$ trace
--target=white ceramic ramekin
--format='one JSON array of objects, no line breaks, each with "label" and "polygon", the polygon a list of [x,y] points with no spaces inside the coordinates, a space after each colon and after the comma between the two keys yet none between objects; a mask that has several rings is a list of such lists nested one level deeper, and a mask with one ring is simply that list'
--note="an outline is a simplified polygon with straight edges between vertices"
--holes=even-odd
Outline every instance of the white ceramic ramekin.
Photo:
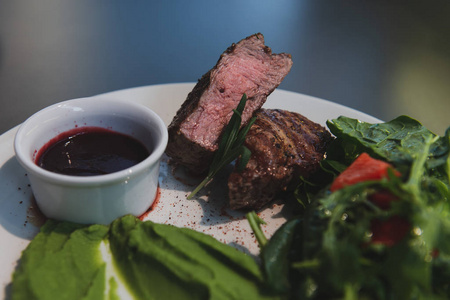
[{"label": "white ceramic ramekin", "polygon": [[[166,126],[159,116],[147,107],[129,102],[101,97],[99,98],[83,98],[65,101],[48,107],[34,114],[21,125],[16,135],[14,144],[17,160],[26,169],[33,193],[40,210],[49,218],[87,224],[108,224],[117,218],[127,214],[138,216],[144,213],[152,204],[157,193],[159,172],[159,163],[167,145],[168,137]],[[37,153],[47,142],[66,131],[84,126],[92,126],[105,128],[134,137],[153,150],[150,156],[138,164],[130,168],[110,174],[94,176],[75,176],[63,175],[48,171],[36,165],[34,160]]]}]

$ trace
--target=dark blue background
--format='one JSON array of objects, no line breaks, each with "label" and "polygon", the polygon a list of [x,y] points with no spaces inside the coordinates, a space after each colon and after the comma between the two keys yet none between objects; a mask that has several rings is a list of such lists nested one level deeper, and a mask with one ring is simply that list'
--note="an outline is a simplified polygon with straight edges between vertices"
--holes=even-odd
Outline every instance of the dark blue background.
[{"label": "dark blue background", "polygon": [[114,90],[152,84],[195,81],[215,64],[220,55],[230,44],[256,32],[264,33],[266,44],[276,52],[287,52],[293,54],[294,66],[280,88],[319,97],[349,106],[386,120],[401,114],[408,114],[421,120],[430,128],[440,133],[449,125],[450,105],[450,1],[301,1],[297,0],[207,1],[139,1],[47,0],[33,1],[1,0],[0,8],[0,133],[20,123],[36,111],[50,104],[72,98],[87,96]]}]

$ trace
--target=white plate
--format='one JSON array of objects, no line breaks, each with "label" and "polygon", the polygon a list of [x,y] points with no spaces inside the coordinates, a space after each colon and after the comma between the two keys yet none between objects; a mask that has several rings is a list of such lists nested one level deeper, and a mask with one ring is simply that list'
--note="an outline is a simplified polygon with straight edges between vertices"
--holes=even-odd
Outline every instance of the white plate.
[{"label": "white plate", "polygon": [[[223,242],[234,246],[248,253],[255,254],[259,252],[258,246],[245,219],[244,214],[231,211],[226,207],[226,187],[219,183],[200,194],[200,199],[194,200],[186,200],[186,195],[194,188],[187,178],[183,179],[183,174],[178,174],[179,170],[172,170],[165,157],[161,165],[160,188],[160,199],[154,210],[149,213],[145,219],[156,222],[170,224],[181,227],[188,227],[213,236]],[[16,266],[22,251],[37,233],[39,229],[35,224],[38,220],[32,208],[32,195],[25,170],[18,163],[14,155],[13,142],[17,127],[0,136],[0,274],[1,288],[0,293],[1,299],[5,298],[5,294],[11,281],[11,276]],[[326,120],[342,115],[370,122],[380,122],[380,120],[355,110],[327,101],[291,92],[280,90],[276,90],[267,100],[265,107],[270,108],[279,108],[299,112],[315,122],[325,125]],[[107,96],[139,103],[146,105],[160,115],[168,126],[179,107],[193,87],[194,83],[183,83],[181,84],[169,84],[141,87],[118,91],[100,95],[93,98]],[[268,238],[285,220],[285,212],[281,212],[282,206],[275,204],[259,214],[268,224],[263,228]]]}]

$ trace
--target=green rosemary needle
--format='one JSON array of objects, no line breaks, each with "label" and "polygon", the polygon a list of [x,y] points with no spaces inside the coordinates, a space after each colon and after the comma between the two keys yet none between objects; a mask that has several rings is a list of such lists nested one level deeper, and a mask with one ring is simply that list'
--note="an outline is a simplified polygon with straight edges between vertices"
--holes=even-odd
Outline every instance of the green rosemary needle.
[{"label": "green rosemary needle", "polygon": [[242,115],[247,99],[246,93],[244,93],[237,107],[233,110],[233,114],[229,122],[226,127],[220,140],[218,149],[214,156],[207,175],[205,179],[188,195],[187,199],[192,199],[198,191],[199,191],[212,180],[215,175],[223,168],[240,156],[237,168],[240,172],[244,169],[250,158],[251,153],[249,149],[243,145],[245,140],[246,135],[256,119],[256,117],[252,118],[245,127],[241,128]]}]

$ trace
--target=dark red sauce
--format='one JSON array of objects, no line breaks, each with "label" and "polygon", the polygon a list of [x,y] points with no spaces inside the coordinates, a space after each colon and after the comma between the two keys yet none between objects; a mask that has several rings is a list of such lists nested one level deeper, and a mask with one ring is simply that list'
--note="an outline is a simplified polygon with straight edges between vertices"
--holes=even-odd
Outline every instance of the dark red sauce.
[{"label": "dark red sauce", "polygon": [[65,132],[50,141],[40,149],[36,156],[35,162],[39,166],[47,170],[61,174],[77,176],[91,176],[108,174],[129,168],[147,158],[151,152],[139,141],[129,136],[106,129],[97,127],[82,127]]}]

